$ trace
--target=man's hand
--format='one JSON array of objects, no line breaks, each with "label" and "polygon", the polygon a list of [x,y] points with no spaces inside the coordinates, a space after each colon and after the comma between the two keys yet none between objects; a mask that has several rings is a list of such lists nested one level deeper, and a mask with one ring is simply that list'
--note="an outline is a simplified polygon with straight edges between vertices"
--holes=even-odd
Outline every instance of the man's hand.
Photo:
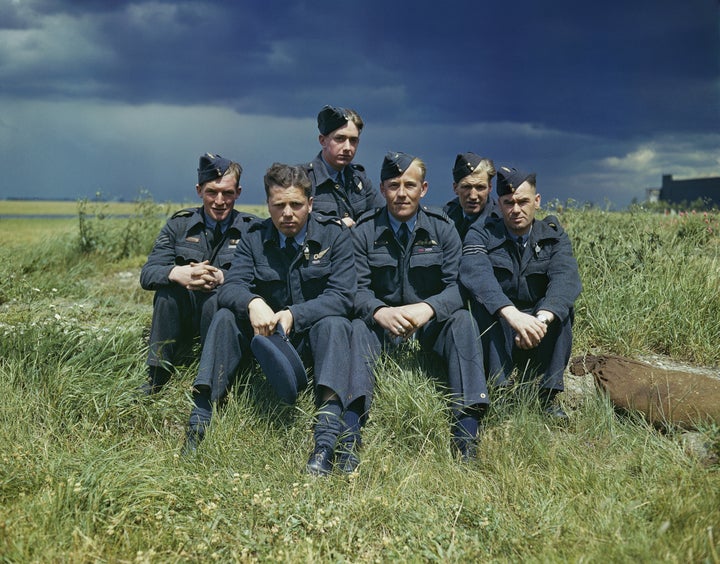
[{"label": "man's hand", "polygon": [[289,336],[291,332],[293,327],[294,321],[293,315],[289,309],[284,309],[279,311],[274,315],[275,323],[281,325],[286,335]]},{"label": "man's hand", "polygon": [[528,350],[537,347],[547,332],[547,325],[532,315],[521,312],[513,306],[506,306],[498,312],[508,323],[515,332],[515,344],[519,349]]},{"label": "man's hand", "polygon": [[221,269],[211,266],[207,260],[200,263],[191,262],[189,265],[175,266],[171,271],[169,275],[169,280],[178,284],[192,291],[203,291],[207,292],[212,291],[224,282],[224,275]]},{"label": "man's hand", "polygon": [[276,322],[275,313],[269,305],[261,298],[255,298],[249,302],[248,309],[249,320],[255,335],[259,335],[268,336],[274,332]]},{"label": "man's hand", "polygon": [[394,307],[382,307],[376,310],[373,317],[376,323],[388,332],[393,335],[407,339],[416,331],[434,317],[434,311],[431,306],[424,302]]}]

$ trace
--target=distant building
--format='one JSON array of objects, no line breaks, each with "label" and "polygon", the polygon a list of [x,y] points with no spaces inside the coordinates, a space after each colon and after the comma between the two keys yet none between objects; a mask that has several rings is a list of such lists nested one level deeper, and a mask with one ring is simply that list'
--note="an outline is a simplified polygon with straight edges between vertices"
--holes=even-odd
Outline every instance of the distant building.
[{"label": "distant building", "polygon": [[708,207],[720,207],[720,177],[714,177],[679,180],[674,180],[672,175],[662,175],[662,188],[647,188],[646,193],[648,202],[666,202],[669,204],[689,204],[701,200],[705,202]]}]

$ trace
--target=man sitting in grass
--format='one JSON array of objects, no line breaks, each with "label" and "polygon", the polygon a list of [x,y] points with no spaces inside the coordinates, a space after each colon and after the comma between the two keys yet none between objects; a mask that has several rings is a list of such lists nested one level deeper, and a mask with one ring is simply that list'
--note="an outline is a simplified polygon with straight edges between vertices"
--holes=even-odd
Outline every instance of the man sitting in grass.
[{"label": "man sitting in grass", "polygon": [[563,374],[571,353],[575,301],[581,290],[581,281],[569,238],[553,215],[537,221],[535,215],[540,206],[541,196],[536,190],[536,175],[513,168],[500,167],[497,172],[497,192],[502,218],[489,219],[485,224],[474,223],[465,237],[460,268],[460,282],[472,297],[471,309],[481,331],[488,378],[498,386],[507,386],[514,366],[539,378],[539,398],[546,413],[555,419],[564,420],[568,417],[554,397],[564,389]]},{"label": "man sitting in grass", "polygon": [[419,205],[428,189],[425,164],[419,159],[401,152],[389,152],[382,163],[380,189],[387,205],[361,216],[353,230],[358,273],[358,290],[355,304],[359,318],[353,322],[353,358],[365,359],[364,365],[353,369],[353,375],[367,369],[372,376],[373,363],[388,342],[416,338],[423,349],[435,353],[445,364],[451,397],[453,445],[464,461],[475,458],[479,420],[489,403],[477,328],[468,310],[464,309],[457,279],[461,248],[460,238],[451,220],[441,211],[435,211]]},{"label": "man sitting in grass", "polygon": [[215,290],[222,285],[237,245],[249,222],[254,216],[233,210],[235,203],[241,192],[240,179],[242,168],[239,164],[217,155],[207,153],[199,158],[197,194],[203,203],[202,207],[182,210],[174,214],[162,229],[140,274],[141,288],[155,291],[147,363],[149,367],[147,380],[140,388],[145,395],[157,393],[170,378],[180,350],[191,346],[194,339],[199,336],[202,342],[216,307]]},{"label": "man sitting in grass", "polygon": [[[350,347],[351,323],[349,319],[356,287],[355,257],[350,233],[339,218],[312,213],[311,183],[303,167],[276,163],[267,170],[264,181],[270,219],[254,221],[240,242],[232,265],[218,296],[219,309],[213,319],[202,354],[193,392],[194,406],[191,412],[185,447],[185,454],[193,453],[204,436],[211,419],[212,405],[226,396],[242,363],[252,359],[251,350],[263,364],[253,345],[280,330],[289,343],[280,347],[292,357],[296,353],[286,347],[294,347],[304,360],[313,364],[316,401],[320,408],[315,428],[315,446],[305,469],[312,475],[327,475],[339,461],[344,468],[343,453],[338,453],[340,460],[335,460],[336,443],[343,429],[343,412],[357,397],[354,382],[350,377],[348,354]],[[304,381],[297,384],[294,380],[284,399],[292,403]],[[269,379],[277,378],[277,369],[266,373]]]},{"label": "man sitting in grass", "polygon": [[493,161],[488,158],[479,156],[471,152],[457,154],[452,171],[453,179],[453,190],[457,197],[446,204],[443,209],[454,223],[463,241],[470,226],[477,221],[483,222],[489,217],[498,217],[497,205],[491,196],[492,188],[492,180],[496,173]]}]

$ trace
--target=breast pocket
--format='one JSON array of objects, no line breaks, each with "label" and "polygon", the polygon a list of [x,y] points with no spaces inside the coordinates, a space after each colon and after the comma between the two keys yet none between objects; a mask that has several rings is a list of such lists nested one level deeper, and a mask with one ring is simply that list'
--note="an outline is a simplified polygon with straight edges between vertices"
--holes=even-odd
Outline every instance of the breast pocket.
[{"label": "breast pocket", "polygon": [[205,259],[204,250],[201,246],[200,242],[195,243],[191,242],[183,241],[176,244],[176,251],[175,249],[176,257],[175,262],[179,265],[186,265],[192,262],[201,262]]},{"label": "breast pocket", "polygon": [[436,251],[432,251],[415,252],[411,255],[409,265],[409,274],[411,285],[420,298],[426,298],[436,294],[443,290],[443,274],[442,270],[443,262],[443,254],[439,249]]},{"label": "breast pocket", "polygon": [[368,254],[368,264],[371,274],[371,283],[374,293],[379,297],[390,295],[399,288],[398,269],[397,260],[390,255],[386,250],[378,252],[372,252]]},{"label": "breast pocket", "polygon": [[324,291],[327,286],[329,277],[332,273],[331,265],[329,261],[319,264],[309,264],[299,269],[304,296],[306,300],[312,299],[318,296]]},{"label": "breast pocket", "polygon": [[498,249],[488,255],[493,268],[494,274],[503,289],[506,290],[511,286],[514,279],[514,275],[516,268],[519,268],[512,259],[506,249]]}]

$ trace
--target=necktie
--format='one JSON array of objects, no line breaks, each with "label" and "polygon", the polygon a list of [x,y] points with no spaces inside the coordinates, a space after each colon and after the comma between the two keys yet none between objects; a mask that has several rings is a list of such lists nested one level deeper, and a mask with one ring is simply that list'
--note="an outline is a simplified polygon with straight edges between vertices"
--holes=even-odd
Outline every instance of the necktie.
[{"label": "necktie", "polygon": [[291,261],[295,256],[297,252],[297,245],[293,237],[288,237],[285,241],[285,245],[283,251],[286,256]]},{"label": "necktie", "polygon": [[223,236],[221,225],[219,222],[217,222],[214,229],[212,237],[212,242],[211,244],[213,248],[218,246],[222,240]]},{"label": "necktie", "polygon": [[523,237],[519,236],[516,240],[517,248],[520,256],[522,256],[524,251],[525,246],[523,241]]},{"label": "necktie", "polygon": [[344,187],[344,181],[343,172],[342,170],[338,172],[336,182],[337,180],[337,184],[341,187]]},{"label": "necktie", "polygon": [[406,248],[408,244],[410,232],[408,227],[406,223],[402,223],[397,233],[398,237],[398,240],[403,248]]}]

